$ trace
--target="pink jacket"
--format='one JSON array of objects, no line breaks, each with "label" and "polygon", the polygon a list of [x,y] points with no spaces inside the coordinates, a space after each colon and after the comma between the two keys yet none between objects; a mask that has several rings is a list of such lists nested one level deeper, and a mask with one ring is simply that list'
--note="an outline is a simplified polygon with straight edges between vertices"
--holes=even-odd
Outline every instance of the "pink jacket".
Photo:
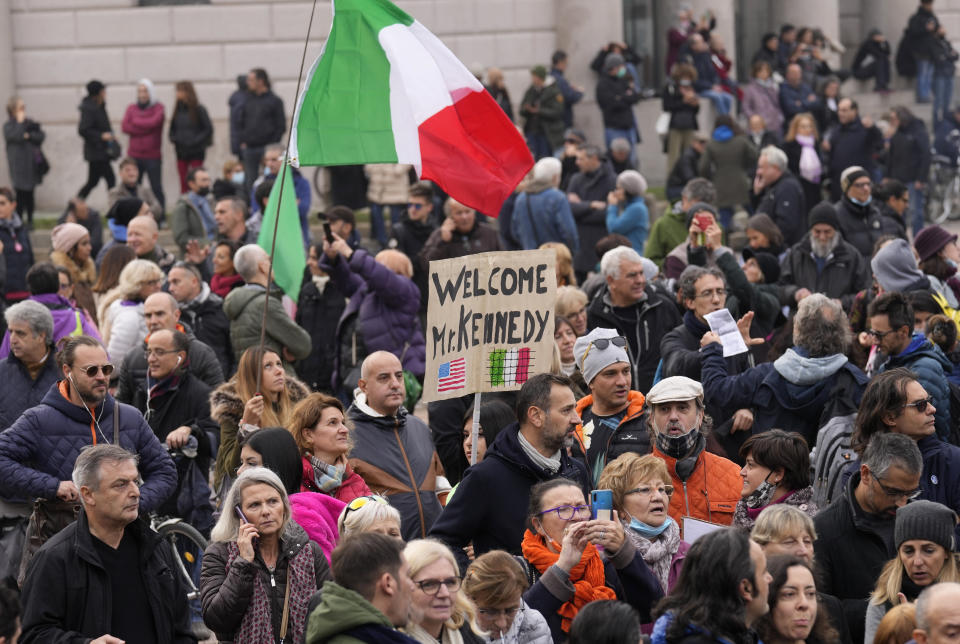
[{"label": "pink jacket", "polygon": [[312,492],[300,492],[289,496],[292,517],[306,532],[310,539],[320,546],[329,564],[331,552],[336,546],[339,539],[337,524],[339,516],[346,504],[325,494]]},{"label": "pink jacket", "polygon": [[122,131],[130,136],[127,154],[136,159],[160,159],[164,116],[164,107],[162,103],[156,102],[143,109],[136,103],[130,104],[126,110],[122,123]]}]

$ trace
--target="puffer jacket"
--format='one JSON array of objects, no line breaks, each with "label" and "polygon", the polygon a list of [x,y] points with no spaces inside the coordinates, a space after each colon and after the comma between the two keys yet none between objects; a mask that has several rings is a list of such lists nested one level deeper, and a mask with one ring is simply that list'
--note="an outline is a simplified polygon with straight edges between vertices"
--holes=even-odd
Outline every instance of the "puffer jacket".
[{"label": "puffer jacket", "polygon": [[902,352],[895,356],[891,356],[879,367],[878,372],[900,367],[908,369],[915,374],[917,380],[932,398],[936,409],[935,418],[936,431],[941,440],[949,440],[951,420],[950,407],[950,388],[946,376],[953,372],[953,365],[940,348],[925,337],[923,333],[913,333],[912,341]]},{"label": "puffer jacket", "polygon": [[[412,167],[408,164],[365,164],[364,171],[368,180],[367,198],[370,203],[395,205],[407,203],[409,192],[409,174]],[[391,212],[391,217],[396,218],[395,214]]]},{"label": "puffer jacket", "polygon": [[[238,433],[239,427],[247,401],[241,399],[236,388],[236,379],[234,378],[213,390],[210,395],[210,416],[220,427],[220,441],[215,468],[214,478],[215,488],[219,489],[224,477],[233,476],[240,464],[240,447]],[[295,404],[309,395],[311,391],[301,382],[287,375],[285,383],[291,402]]]},{"label": "puffer jacket", "polygon": [[[22,599],[24,608],[22,621],[23,631],[19,641],[25,644],[60,644],[88,642],[110,631],[114,591],[93,542],[86,513],[81,511],[76,521],[51,538],[33,559],[24,583]],[[191,630],[189,605],[186,599],[186,591],[168,545],[142,520],[127,525],[124,530],[138,542],[143,586],[153,618],[154,641],[175,644],[191,644],[197,641]]]},{"label": "puffer jacket", "polygon": [[[648,454],[651,449],[649,433],[645,424],[644,407],[645,398],[641,392],[631,390],[628,394],[628,403],[625,414],[614,432],[604,426],[593,422],[588,422],[585,430],[583,423],[577,426],[574,436],[576,443],[575,455],[584,458],[590,470],[595,485],[604,466],[626,452],[633,452],[639,454]],[[577,414],[582,420],[585,414],[592,412],[593,396],[590,394],[578,400],[576,408]]]},{"label": "puffer jacket", "polygon": [[235,368],[229,330],[230,324],[223,310],[223,298],[216,294],[212,293],[208,284],[203,281],[200,295],[190,301],[180,303],[181,319],[191,329],[198,340],[213,350],[220,364],[224,378],[231,377]]},{"label": "puffer jacket", "polygon": [[[330,276],[333,283],[349,300],[338,324],[337,333],[338,346],[351,343],[351,338],[346,337],[348,319],[357,316],[356,333],[361,336],[368,355],[379,350],[387,351],[400,358],[404,369],[410,371],[419,378],[424,376],[426,343],[419,323],[420,293],[412,280],[395,273],[375,259],[363,249],[357,249],[347,261],[338,255],[333,262],[324,254],[320,266]],[[332,382],[338,384],[342,376],[338,351]]]},{"label": "puffer jacket", "polygon": [[76,458],[83,447],[104,442],[113,442],[113,415],[119,411],[119,442],[122,447],[139,455],[139,468],[142,479],[140,505],[142,513],[154,511],[174,492],[177,482],[176,467],[139,411],[132,407],[119,403],[110,394],[98,405],[91,409],[73,404],[68,398],[68,381],[62,381],[50,388],[40,404],[25,411],[14,424],[0,435],[0,496],[7,498],[33,498],[54,499],[61,481],[70,480]]},{"label": "puffer jacket", "polygon": [[519,242],[525,250],[538,249],[544,242],[559,242],[565,244],[573,254],[579,250],[579,238],[568,200],[563,193],[548,182],[535,182],[528,186],[527,190],[518,195],[513,208],[511,222],[511,231],[513,238]]},{"label": "puffer jacket", "polygon": [[730,525],[743,487],[743,480],[740,475],[740,466],[729,460],[707,451],[701,451],[692,472],[685,481],[681,479],[676,470],[677,460],[661,452],[654,443],[652,453],[664,460],[671,477],[675,492],[671,498],[667,514],[682,527],[682,516],[688,516],[725,525]]},{"label": "puffer jacket", "polygon": [[91,96],[86,96],[82,100],[78,108],[80,112],[80,120],[78,126],[78,133],[83,139],[83,153],[85,161],[108,161],[107,142],[102,139],[102,134],[112,131],[105,104],[98,104],[95,98]]},{"label": "puffer jacket", "polygon": [[[230,340],[233,350],[234,359],[237,365],[245,349],[259,345],[266,288],[258,284],[246,284],[231,291],[224,300],[223,310],[230,322]],[[265,343],[266,348],[277,353],[283,360],[282,349],[286,348],[297,359],[306,358],[310,353],[311,344],[309,333],[294,322],[282,307],[280,290],[272,287],[270,300],[268,304]],[[288,374],[293,373],[292,365],[284,358],[284,366]]]},{"label": "puffer jacket", "polygon": [[132,349],[139,346],[144,340],[148,333],[144,315],[144,303],[118,299],[111,303],[102,316],[102,325],[105,329],[106,348],[109,356],[115,362],[121,362]]},{"label": "puffer jacket", "polygon": [[[145,353],[149,334],[143,341],[141,351],[132,350],[124,357],[119,369],[118,386],[115,396],[119,401],[137,406],[142,409],[146,399],[148,387],[147,380],[148,363]],[[193,376],[212,388],[224,383],[224,376],[216,355],[212,349],[198,340],[190,330],[178,323],[178,330],[186,334],[188,338],[188,357],[184,365]]]},{"label": "puffer jacket", "polygon": [[849,312],[857,293],[871,286],[871,273],[869,263],[853,245],[842,239],[825,261],[823,269],[818,272],[817,263],[812,254],[812,246],[809,232],[802,240],[791,248],[782,262],[780,279],[781,291],[781,304],[792,307],[796,305],[795,293],[803,287],[814,293],[822,293],[831,298],[840,300],[845,310]]},{"label": "puffer jacket", "polygon": [[[270,570],[257,552],[253,563],[237,556],[228,567],[228,542],[213,542],[204,553],[200,578],[200,597],[205,624],[214,631],[222,644],[231,644],[247,612],[258,578],[268,596],[274,636],[278,642],[290,562],[304,549],[311,549],[315,579],[311,589],[294,587],[298,592],[310,594],[305,598],[291,595],[290,602],[303,601],[305,607],[311,595],[332,577],[327,560],[318,544],[309,540],[303,530],[294,524],[289,524],[281,539],[278,558],[274,570]],[[297,641],[297,632],[292,618],[288,630],[289,641]]]},{"label": "puffer jacket", "polygon": [[[70,301],[55,293],[34,295],[28,299],[44,305],[51,313],[54,323],[54,332],[52,342],[55,346],[63,338],[68,336],[85,335],[101,340],[99,332],[83,311],[75,308],[71,305]],[[10,342],[9,331],[7,331],[0,346],[0,359],[5,358],[10,352]]]},{"label": "puffer jacket", "polygon": [[347,417],[353,424],[352,434],[354,445],[349,457],[349,464],[374,493],[385,495],[401,515],[401,531],[404,540],[425,537],[442,511],[437,495],[437,478],[443,476],[443,469],[434,447],[429,427],[421,420],[401,407],[394,417],[381,416],[367,405],[365,395],[359,393],[347,411]]},{"label": "puffer jacket", "polygon": [[19,418],[24,411],[39,404],[53,385],[58,381],[60,374],[54,350],[50,350],[47,359],[36,380],[32,380],[24,364],[11,353],[0,361],[0,383],[4,383],[0,390],[0,431],[9,427]]},{"label": "puffer jacket", "polygon": [[5,285],[0,285],[3,295],[10,299],[23,299],[30,295],[26,280],[26,274],[34,262],[34,255],[28,230],[23,225],[19,215],[15,211],[10,219],[0,219],[0,242],[3,246],[3,257],[5,261],[6,271]]}]

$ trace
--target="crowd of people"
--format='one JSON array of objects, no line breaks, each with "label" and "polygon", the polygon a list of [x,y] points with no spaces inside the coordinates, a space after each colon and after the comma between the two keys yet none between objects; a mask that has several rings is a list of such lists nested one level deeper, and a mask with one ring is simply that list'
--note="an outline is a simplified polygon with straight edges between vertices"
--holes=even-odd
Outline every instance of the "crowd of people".
[{"label": "crowd of people", "polygon": [[[635,157],[639,131],[632,106],[644,98],[635,53],[623,43],[609,43],[593,60],[605,140],[593,142],[574,126],[574,107],[584,91],[565,78],[566,53],[535,69],[517,112],[536,164],[498,213],[478,213],[397,164],[335,168],[333,205],[319,215],[331,233],[313,240],[309,182],[283,160],[284,109],[262,68],[240,77],[231,105],[231,159],[216,180],[203,159],[214,129],[190,82],[177,83],[177,103],[168,122],[149,79],[142,79],[122,121],[129,143],[123,157],[106,114],[106,87],[91,80],[81,107],[80,133],[90,176],[50,234],[50,257],[36,257],[31,246],[32,186],[15,167],[12,189],[0,188],[0,260],[4,304],[0,358],[0,576],[16,593],[0,587],[0,639],[26,642],[307,642],[534,643],[938,643],[959,634],[960,293],[958,236],[923,220],[922,195],[931,142],[921,119],[898,107],[875,126],[840,89],[847,72],[832,70],[822,55],[830,45],[815,29],[787,26],[763,39],[750,84],[737,85],[708,13],[699,19],[683,6],[669,35],[666,151],[674,157],[667,211],[658,218]],[[550,372],[533,375],[516,391],[461,397],[419,404],[427,364],[425,336],[428,262],[479,253],[539,248],[556,253],[555,350]],[[307,263],[297,301],[284,303],[257,235],[273,183],[282,172],[293,172]],[[189,523],[211,542],[204,552],[171,551],[151,528],[150,519],[173,517]],[[889,46],[872,33],[851,73],[861,79],[870,65],[880,91],[889,80]],[[163,127],[176,147],[181,194],[170,207],[159,183]],[[9,103],[9,129],[38,149],[44,134],[18,98]],[[512,119],[513,109],[499,70],[487,70],[488,91]],[[699,97],[710,99],[718,115],[710,137],[697,135]],[[107,213],[95,212],[84,199],[103,178],[110,188]],[[938,121],[935,146],[950,144],[960,108]],[[370,231],[363,236],[355,211],[369,206]],[[198,596],[189,598],[181,570],[192,573]],[[170,249],[158,243],[163,226],[174,234]],[[715,314],[735,320],[722,330]]]}]

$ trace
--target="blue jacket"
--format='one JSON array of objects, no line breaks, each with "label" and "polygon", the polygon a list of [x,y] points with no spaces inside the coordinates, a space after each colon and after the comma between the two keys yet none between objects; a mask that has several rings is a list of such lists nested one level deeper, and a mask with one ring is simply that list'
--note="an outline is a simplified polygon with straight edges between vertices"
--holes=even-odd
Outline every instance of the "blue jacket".
[{"label": "blue jacket", "polygon": [[583,92],[574,89],[564,75],[564,72],[554,67],[550,71],[563,98],[563,118],[565,127],[572,127],[573,123],[573,105],[580,101],[583,97]]},{"label": "blue jacket", "polygon": [[630,239],[633,249],[642,255],[650,228],[649,213],[644,199],[641,195],[630,199],[621,213],[618,205],[607,205],[606,225],[609,233],[623,235]]},{"label": "blue jacket", "polygon": [[137,409],[117,402],[110,395],[92,411],[100,430],[95,429],[90,410],[74,404],[63,395],[58,384],[53,384],[39,405],[26,410],[14,424],[0,434],[0,497],[54,499],[61,481],[70,480],[75,461],[81,449],[94,443],[93,434],[97,434],[97,443],[113,441],[113,413],[120,406],[119,441],[122,447],[139,455],[139,468],[143,481],[140,504],[143,512],[155,511],[177,488],[177,473],[173,462]]},{"label": "blue jacket", "polygon": [[907,368],[914,373],[918,381],[933,399],[933,403],[936,408],[935,420],[936,430],[941,439],[946,440],[950,432],[950,390],[946,376],[953,372],[953,365],[940,348],[925,338],[922,333],[914,333],[910,344],[898,355],[892,356],[879,367],[878,373],[897,367]]},{"label": "blue jacket", "polygon": [[814,112],[819,105],[819,99],[809,100],[810,95],[814,93],[810,86],[802,83],[796,88],[785,82],[780,84],[779,93],[779,98],[780,106],[785,118],[784,124],[789,123],[790,119],[797,114],[807,112]]},{"label": "blue jacket", "polygon": [[46,363],[35,381],[31,380],[26,368],[12,353],[0,362],[0,419],[0,432],[14,423],[24,411],[39,404],[50,388],[58,380],[59,374],[57,366],[55,351],[51,350]]},{"label": "blue jacket", "polygon": [[950,133],[956,130],[960,132],[960,124],[955,119],[952,114],[947,114],[938,124],[935,131],[934,146],[937,154],[947,157],[949,160],[949,165],[955,167],[957,163],[957,159],[960,154],[960,148],[958,148],[959,139],[950,140]]},{"label": "blue jacket", "polygon": [[561,453],[561,466],[558,474],[552,475],[533,463],[523,450],[518,439],[519,423],[514,423],[503,429],[488,449],[483,461],[467,469],[456,493],[445,508],[431,530],[429,535],[446,543],[458,557],[463,572],[469,562],[461,549],[472,542],[476,556],[497,548],[519,555],[524,532],[529,502],[529,490],[535,483],[561,477],[580,483],[586,497],[592,488],[585,463]]},{"label": "blue jacket", "polygon": [[821,358],[809,358],[797,347],[791,348],[775,362],[760,364],[738,375],[727,375],[727,368],[720,343],[712,343],[701,350],[701,372],[706,404],[720,404],[731,409],[752,408],[756,417],[751,431],[755,434],[774,428],[801,433],[810,445],[815,445],[817,432],[828,417],[856,412],[868,380],[864,373],[840,354]]},{"label": "blue jacket", "polygon": [[523,250],[538,249],[544,242],[561,242],[569,248],[573,255],[579,250],[579,238],[576,225],[567,197],[558,188],[550,187],[538,192],[525,192],[518,195],[513,208],[510,226],[512,235],[521,245]]}]

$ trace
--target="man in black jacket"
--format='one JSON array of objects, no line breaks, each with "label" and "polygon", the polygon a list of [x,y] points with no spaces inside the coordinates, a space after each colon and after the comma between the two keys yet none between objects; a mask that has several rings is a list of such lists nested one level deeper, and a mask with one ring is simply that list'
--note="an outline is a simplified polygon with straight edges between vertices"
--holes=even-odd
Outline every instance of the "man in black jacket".
[{"label": "man in black jacket", "polygon": [[169,546],[138,517],[140,496],[137,456],[116,445],[102,444],[84,449],[77,458],[72,475],[83,507],[76,521],[47,542],[31,563],[24,582],[22,600],[24,608],[22,642],[50,642],[75,640],[103,642],[167,642],[179,644],[195,643],[185,589]]},{"label": "man in black jacket", "polygon": [[668,332],[680,324],[681,320],[676,304],[647,284],[640,255],[630,247],[619,247],[606,252],[601,261],[601,269],[606,281],[605,287],[600,290],[588,306],[588,330],[599,327],[616,329],[629,345],[633,368],[632,380],[634,389],[642,392],[650,389],[661,356],[660,339]]},{"label": "man in black jacket", "polygon": [[894,433],[880,433],[873,436],[862,457],[859,471],[852,476],[843,495],[836,499],[815,517],[814,523],[818,537],[814,545],[819,574],[817,590],[836,596],[843,603],[853,642],[862,641],[868,598],[884,565],[895,556],[894,533],[896,510],[920,493],[919,485],[923,459],[915,441],[906,435]]},{"label": "man in black jacket", "polygon": [[890,138],[887,156],[887,166],[885,176],[903,182],[909,188],[909,205],[911,212],[911,225],[915,237],[925,225],[924,218],[925,186],[929,171],[931,156],[930,150],[931,146],[930,138],[925,124],[907,108],[901,106],[892,110],[889,116],[890,129],[895,131]]},{"label": "man in black jacket", "polygon": [[807,210],[802,186],[787,168],[788,161],[785,152],[773,146],[768,146],[760,152],[756,174],[753,184],[753,192],[758,201],[755,212],[767,214],[775,222],[782,232],[786,244],[791,245],[799,241],[803,234],[805,217]]},{"label": "man in black jacket", "polygon": [[259,169],[266,145],[280,142],[286,128],[283,100],[272,92],[269,77],[263,68],[254,68],[247,74],[247,87],[250,93],[238,108],[237,121],[241,159],[244,166],[244,194],[249,194],[254,181],[260,174]]},{"label": "man in black jacket", "polygon": [[837,116],[839,126],[831,130],[824,140],[821,146],[824,152],[828,154],[827,173],[830,179],[831,191],[830,197],[832,201],[838,201],[843,193],[841,186],[841,174],[850,166],[859,166],[871,172],[875,166],[874,157],[883,147],[883,134],[873,123],[869,117],[860,118],[856,101],[848,97],[839,100],[837,106]]},{"label": "man in black jacket", "polygon": [[199,272],[194,265],[179,261],[170,271],[167,281],[170,295],[174,297],[179,306],[180,317],[192,330],[197,340],[205,344],[213,350],[219,360],[224,378],[229,379],[234,371],[233,353],[229,333],[229,322],[223,310],[223,298],[211,291],[209,285],[202,280]]},{"label": "man in black jacket", "polygon": [[707,142],[707,137],[699,132],[693,135],[693,140],[683,152],[671,170],[667,180],[666,195],[671,202],[681,198],[682,191],[689,181],[699,177],[699,162]]},{"label": "man in black jacket", "polygon": [[916,102],[929,104],[934,72],[934,56],[936,35],[940,25],[939,21],[933,11],[933,0],[921,0],[917,10],[909,19],[904,35],[904,41],[901,46],[907,49],[916,66]]},{"label": "man in black jacket", "polygon": [[500,549],[519,555],[528,508],[530,488],[536,483],[556,478],[567,478],[581,485],[586,496],[592,488],[586,468],[582,462],[568,456],[564,448],[571,441],[580,419],[575,410],[576,400],[567,377],[539,373],[524,383],[517,397],[518,423],[504,428],[487,451],[484,460],[468,469],[455,494],[432,528],[430,535],[444,542],[453,550],[464,571],[469,563],[462,548],[472,543],[476,557],[489,550]]},{"label": "man in black jacket", "polygon": [[580,247],[574,257],[574,268],[578,282],[582,282],[595,267],[596,259],[593,249],[597,241],[607,234],[606,223],[607,197],[616,187],[616,177],[610,164],[605,160],[601,149],[597,145],[587,144],[580,147],[577,153],[577,165],[580,171],[571,178],[567,188],[567,196],[577,227],[580,243]]},{"label": "man in black jacket", "polygon": [[102,178],[106,181],[108,190],[114,187],[116,180],[110,161],[108,150],[108,143],[115,140],[105,106],[106,86],[98,80],[92,80],[86,85],[87,95],[79,105],[80,117],[78,132],[84,141],[83,150],[84,158],[88,163],[88,179],[77,195],[84,200]]},{"label": "man in black jacket", "polygon": [[630,145],[629,159],[632,167],[636,167],[636,160],[634,146],[638,139],[638,135],[635,118],[632,109],[641,97],[627,73],[623,56],[611,52],[604,62],[603,71],[598,80],[596,91],[596,99],[602,113],[605,140],[608,150],[612,141],[617,138],[625,138]]},{"label": "man in black jacket", "polygon": [[878,203],[873,200],[872,189],[872,180],[867,170],[859,166],[853,166],[843,171],[840,182],[843,197],[833,205],[836,210],[838,229],[843,235],[844,239],[857,249],[864,258],[872,258],[874,251],[874,246],[881,237],[888,234],[898,236],[899,228],[894,221],[881,215]]}]

